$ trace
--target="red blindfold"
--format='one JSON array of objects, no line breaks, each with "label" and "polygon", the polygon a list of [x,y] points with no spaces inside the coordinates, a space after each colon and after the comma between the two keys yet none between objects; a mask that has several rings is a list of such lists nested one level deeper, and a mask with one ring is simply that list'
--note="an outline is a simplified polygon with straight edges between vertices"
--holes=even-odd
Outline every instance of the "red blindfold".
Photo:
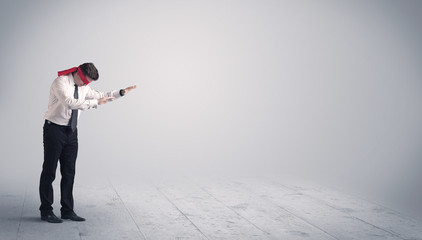
[{"label": "red blindfold", "polygon": [[58,72],[58,76],[66,75],[74,72],[77,71],[78,74],[84,84],[87,85],[90,83],[85,76],[80,68],[81,67],[75,67],[67,70],[61,71]]}]

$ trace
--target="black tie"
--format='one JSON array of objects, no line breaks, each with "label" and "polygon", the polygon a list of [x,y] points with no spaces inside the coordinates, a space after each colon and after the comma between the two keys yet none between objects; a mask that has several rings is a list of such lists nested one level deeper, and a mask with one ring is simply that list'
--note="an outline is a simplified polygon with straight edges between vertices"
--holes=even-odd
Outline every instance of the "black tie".
[{"label": "black tie", "polygon": [[[73,110],[72,111],[70,121],[71,128],[73,132],[76,130],[77,123],[78,111],[77,109]],[[78,86],[75,84],[74,98],[77,99],[78,99]]]}]

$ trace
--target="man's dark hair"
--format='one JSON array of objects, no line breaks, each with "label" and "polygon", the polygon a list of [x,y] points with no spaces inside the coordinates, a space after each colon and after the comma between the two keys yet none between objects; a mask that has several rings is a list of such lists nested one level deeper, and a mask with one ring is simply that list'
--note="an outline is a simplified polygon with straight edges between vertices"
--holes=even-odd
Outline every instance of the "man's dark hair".
[{"label": "man's dark hair", "polygon": [[94,65],[93,63],[85,63],[79,66],[81,69],[84,75],[90,78],[95,81],[99,78],[98,70],[97,69]]}]

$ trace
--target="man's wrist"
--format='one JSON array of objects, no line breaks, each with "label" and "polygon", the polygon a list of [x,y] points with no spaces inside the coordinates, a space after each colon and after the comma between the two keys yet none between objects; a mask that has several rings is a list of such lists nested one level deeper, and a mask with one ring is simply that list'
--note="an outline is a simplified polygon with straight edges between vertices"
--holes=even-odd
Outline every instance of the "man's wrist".
[{"label": "man's wrist", "polygon": [[120,96],[124,96],[125,95],[124,90],[125,89],[122,89],[119,91],[120,95]]}]

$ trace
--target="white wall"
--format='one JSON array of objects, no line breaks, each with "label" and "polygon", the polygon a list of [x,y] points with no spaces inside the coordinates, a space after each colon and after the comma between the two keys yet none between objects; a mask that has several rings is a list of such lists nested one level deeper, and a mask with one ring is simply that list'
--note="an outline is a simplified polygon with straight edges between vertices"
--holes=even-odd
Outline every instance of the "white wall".
[{"label": "white wall", "polygon": [[87,62],[95,62],[101,78],[90,86],[99,90],[119,89],[136,83],[139,88],[123,99],[83,113],[79,122],[80,152],[78,160],[78,174],[103,173],[132,174],[158,168],[167,171],[182,169],[192,172],[261,174],[265,173],[282,174],[291,173],[335,183],[361,193],[376,193],[386,198],[399,196],[404,206],[420,188],[422,115],[420,104],[422,97],[421,92],[422,32],[420,28],[422,1],[191,1],[112,1],[108,3],[95,1],[1,1],[0,6],[0,68],[1,74],[0,105],[2,130],[0,179],[16,183],[38,178],[42,162],[42,133],[43,115],[47,108],[49,88],[58,71]]}]

